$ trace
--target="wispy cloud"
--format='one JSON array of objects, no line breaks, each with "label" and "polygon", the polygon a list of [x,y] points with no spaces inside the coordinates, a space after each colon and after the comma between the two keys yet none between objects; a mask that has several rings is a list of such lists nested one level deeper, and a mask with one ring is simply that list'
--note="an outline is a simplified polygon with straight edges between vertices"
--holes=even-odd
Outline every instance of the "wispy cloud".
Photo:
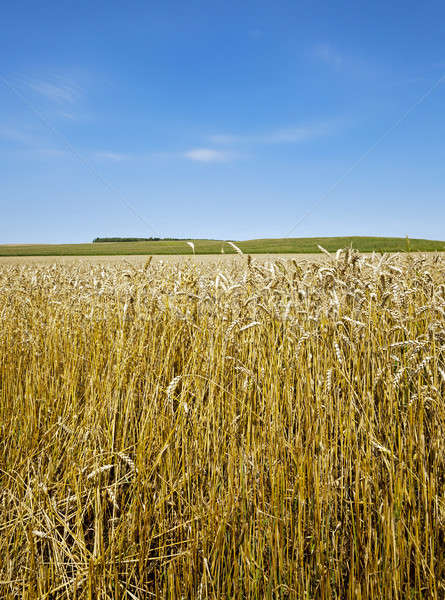
[{"label": "wispy cloud", "polygon": [[80,91],[78,87],[71,83],[60,81],[55,82],[44,80],[28,80],[28,85],[33,91],[49,100],[49,101],[61,104],[66,103],[73,104],[79,99]]},{"label": "wispy cloud", "polygon": [[245,158],[249,158],[250,151],[244,152],[246,146],[268,144],[299,143],[313,138],[330,134],[338,127],[338,123],[333,121],[320,122],[298,127],[290,127],[278,129],[264,133],[254,134],[245,134],[223,133],[212,135],[207,139],[213,147],[197,147],[181,152],[160,152],[152,154],[152,157],[169,159],[174,158],[180,158],[203,163],[223,163]]},{"label": "wispy cloud", "polygon": [[227,162],[239,157],[237,153],[209,148],[199,147],[180,152],[157,152],[149,154],[134,154],[111,151],[98,151],[93,153],[92,157],[97,160],[117,163],[125,161],[132,161],[149,160],[150,158],[167,159],[187,159],[195,162],[208,163],[220,163]]},{"label": "wispy cloud", "polygon": [[55,118],[56,117],[71,121],[83,121],[91,119],[87,113],[68,112],[64,110],[54,111]]},{"label": "wispy cloud", "polygon": [[292,143],[301,143],[321,136],[329,135],[335,131],[339,123],[332,121],[325,121],[302,126],[283,128],[268,132],[259,134],[223,134],[211,135],[210,140],[216,144],[225,144],[229,145],[242,144],[269,144]]},{"label": "wispy cloud", "polygon": [[307,51],[307,57],[319,65],[322,65],[338,75],[342,75],[362,80],[377,80],[388,75],[385,72],[385,68],[380,65],[371,57],[366,57],[341,51],[337,47],[330,43],[325,42],[312,45]]},{"label": "wispy cloud", "polygon": [[[47,158],[68,156],[70,151],[62,147],[53,146],[50,141],[43,135],[41,131],[31,128],[21,128],[16,126],[0,124],[0,141],[5,141],[9,146],[13,145],[25,151],[28,156],[31,153],[36,156],[47,157]],[[106,150],[98,151],[85,150],[80,152],[86,160],[98,160],[112,162],[120,162],[141,157],[136,155],[125,153]]]},{"label": "wispy cloud", "polygon": [[215,162],[226,162],[234,158],[233,154],[224,151],[207,148],[196,148],[187,151],[183,153],[184,157],[190,160],[198,162],[204,162],[208,163]]},{"label": "wispy cloud", "polygon": [[59,158],[67,155],[67,151],[63,149],[52,146],[51,142],[41,135],[41,133],[33,129],[25,129],[13,126],[6,126],[0,125],[0,141],[5,141],[8,145],[8,150],[11,146],[28,157],[31,155],[36,157],[51,158]]},{"label": "wispy cloud", "polygon": [[111,151],[99,151],[94,154],[94,157],[100,160],[104,160],[114,162],[121,162],[129,159],[133,157],[128,154],[123,153],[119,153]]}]

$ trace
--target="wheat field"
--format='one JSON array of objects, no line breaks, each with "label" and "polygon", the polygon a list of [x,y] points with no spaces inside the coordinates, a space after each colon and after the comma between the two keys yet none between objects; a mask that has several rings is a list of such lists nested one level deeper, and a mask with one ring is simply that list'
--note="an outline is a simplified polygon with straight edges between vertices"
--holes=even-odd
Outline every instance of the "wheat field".
[{"label": "wheat field", "polygon": [[0,265],[0,597],[7,599],[305,599],[443,599],[445,595],[445,259],[440,255],[364,256],[345,249],[319,263],[280,259],[268,260],[239,256],[234,261],[197,263],[95,264]]}]

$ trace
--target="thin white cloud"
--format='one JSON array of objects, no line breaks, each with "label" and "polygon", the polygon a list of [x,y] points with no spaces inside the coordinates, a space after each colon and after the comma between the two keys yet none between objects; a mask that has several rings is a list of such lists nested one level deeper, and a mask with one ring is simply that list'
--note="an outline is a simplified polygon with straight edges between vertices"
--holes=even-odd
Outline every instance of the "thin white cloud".
[{"label": "thin white cloud", "polygon": [[0,126],[0,139],[10,144],[26,156],[33,156],[47,158],[56,158],[66,156],[67,152],[62,149],[48,145],[48,141],[34,130],[26,130],[11,126]]},{"label": "thin white cloud", "polygon": [[100,151],[95,153],[94,157],[100,160],[106,160],[114,162],[120,162],[128,159],[132,157],[131,156],[127,154],[114,152],[112,151]]},{"label": "thin white cloud", "polygon": [[62,73],[60,74],[56,73],[48,76],[40,77],[19,76],[16,78],[18,85],[26,87],[36,94],[55,104],[64,105],[72,105],[79,101],[83,96],[83,92],[81,88],[71,76]]},{"label": "thin white cloud", "polygon": [[78,91],[72,86],[65,84],[56,84],[45,81],[34,81],[29,83],[29,87],[35,92],[45,97],[51,101],[61,103],[74,103],[78,97]]},{"label": "thin white cloud", "polygon": [[183,156],[188,159],[193,161],[210,163],[213,162],[226,162],[234,157],[230,153],[223,151],[207,148],[196,148],[184,152]]},{"label": "thin white cloud", "polygon": [[66,120],[73,121],[82,121],[87,119],[88,117],[84,115],[81,115],[70,112],[65,111],[61,110],[63,111],[58,111],[54,113],[55,116]]},{"label": "thin white cloud", "polygon": [[334,132],[338,125],[336,122],[332,122],[326,121],[303,126],[283,128],[261,134],[249,134],[245,135],[237,134],[222,134],[212,135],[210,139],[212,143],[225,145],[246,144],[269,144],[292,143],[301,143],[311,139],[328,135]]},{"label": "thin white cloud", "polygon": [[329,43],[319,43],[308,48],[307,55],[311,60],[328,68],[336,74],[339,74],[357,79],[366,80],[378,80],[389,75],[384,68],[369,57],[364,57],[357,54],[349,54],[339,51],[336,47]]}]

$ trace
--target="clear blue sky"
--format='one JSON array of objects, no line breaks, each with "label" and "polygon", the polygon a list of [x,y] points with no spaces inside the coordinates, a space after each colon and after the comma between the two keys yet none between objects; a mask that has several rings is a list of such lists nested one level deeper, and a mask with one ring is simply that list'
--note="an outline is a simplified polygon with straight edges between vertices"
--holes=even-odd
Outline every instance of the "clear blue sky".
[{"label": "clear blue sky", "polygon": [[433,91],[327,197],[323,197],[344,173],[445,73],[445,4],[441,1],[350,2],[240,1],[57,1],[23,2],[3,2],[0,28],[0,172],[0,243],[90,241],[96,236],[164,236],[242,239],[285,236],[308,210],[308,216],[292,230],[294,236],[339,235],[391,235],[445,239],[445,81]]}]

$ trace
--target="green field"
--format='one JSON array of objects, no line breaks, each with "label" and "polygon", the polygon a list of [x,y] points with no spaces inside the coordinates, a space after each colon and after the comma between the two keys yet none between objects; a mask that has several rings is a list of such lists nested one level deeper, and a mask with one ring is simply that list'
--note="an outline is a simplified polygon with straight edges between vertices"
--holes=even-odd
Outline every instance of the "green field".
[{"label": "green field", "polygon": [[[235,242],[244,253],[255,254],[318,253],[320,245],[329,251],[334,252],[340,248],[351,247],[363,252],[370,252],[445,251],[445,241],[417,239],[374,237],[329,237],[325,238],[293,238],[259,239]],[[192,254],[192,248],[184,241],[153,241],[149,242],[123,242],[68,244],[60,244],[0,245],[0,256],[51,256],[146,255],[181,255]],[[222,247],[227,254],[232,254],[236,251],[224,241],[212,240],[194,240],[196,254],[220,254]]]}]

